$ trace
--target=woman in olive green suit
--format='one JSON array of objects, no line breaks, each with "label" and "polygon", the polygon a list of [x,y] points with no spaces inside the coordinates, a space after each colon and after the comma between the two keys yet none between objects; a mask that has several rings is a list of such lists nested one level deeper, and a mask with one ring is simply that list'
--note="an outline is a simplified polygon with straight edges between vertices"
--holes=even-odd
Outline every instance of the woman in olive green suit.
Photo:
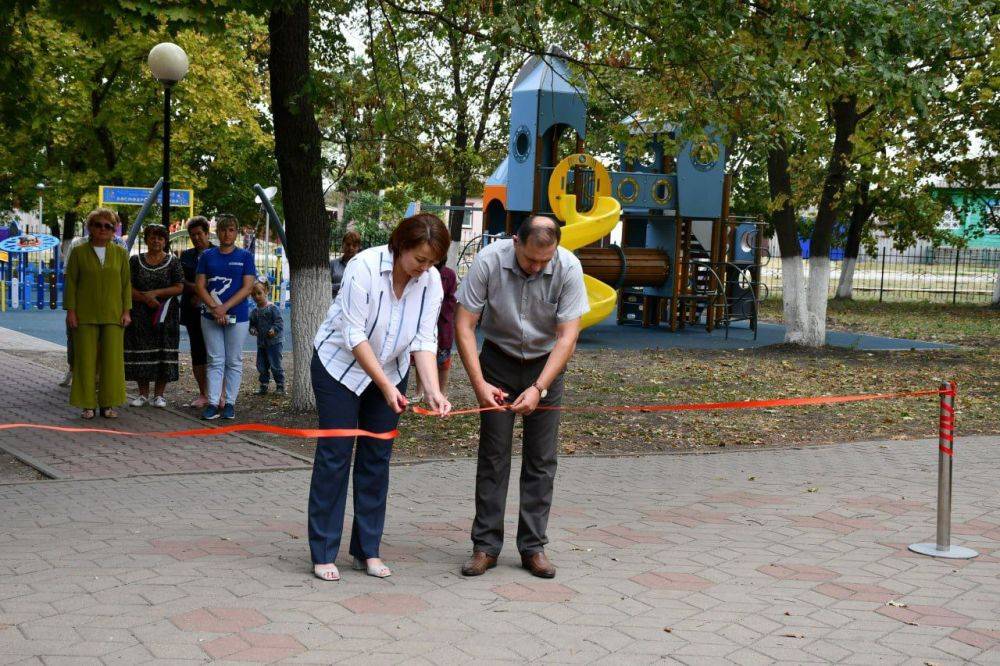
[{"label": "woman in olive green suit", "polygon": [[[112,242],[118,215],[108,209],[100,208],[91,212],[87,218],[89,241],[71,252],[65,271],[64,307],[67,325],[73,331],[74,353],[73,373],[70,403],[82,409],[82,419],[93,419],[98,406],[103,417],[118,418],[114,407],[126,401],[124,366],[124,328],[130,324],[131,292],[130,271],[127,250]],[[97,381],[99,367],[100,387]]]}]

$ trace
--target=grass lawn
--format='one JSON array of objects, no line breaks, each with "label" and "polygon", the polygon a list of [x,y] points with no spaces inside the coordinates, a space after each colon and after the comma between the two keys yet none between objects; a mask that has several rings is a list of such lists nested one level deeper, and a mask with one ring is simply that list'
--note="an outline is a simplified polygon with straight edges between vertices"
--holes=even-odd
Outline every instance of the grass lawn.
[{"label": "grass lawn", "polygon": [[[808,350],[785,345],[739,351],[705,351],[701,350],[580,352],[573,358],[568,372],[565,405],[635,405],[899,391],[936,388],[942,378],[959,382],[958,434],[1000,433],[1000,312],[980,307],[910,303],[830,302],[829,327],[958,344],[961,348],[944,350],[880,352],[836,349]],[[565,413],[560,438],[563,455],[593,455],[831,443],[847,441],[936,437],[937,407],[936,397],[825,406],[719,412],[631,413]],[[478,419],[472,415],[441,419],[404,414],[394,454],[398,461],[475,455],[478,441]],[[315,427],[315,414],[292,414],[286,397],[253,395],[256,373],[252,354],[245,355],[244,391],[238,407],[238,422],[256,421],[288,426]],[[456,407],[473,406],[473,395],[456,354],[449,395]],[[167,396],[173,406],[189,400],[195,387],[184,357],[180,382],[169,385]],[[311,456],[314,441],[255,435],[262,439]],[[766,303],[764,318],[779,319],[781,301]],[[53,354],[51,364],[61,368],[61,355]],[[286,371],[291,365],[291,354],[286,354]]]},{"label": "grass lawn", "polygon": [[[568,371],[566,405],[630,405],[731,400],[935,388],[939,379],[955,379],[959,384],[958,433],[999,433],[1000,421],[1000,313],[980,307],[914,304],[830,301],[830,327],[960,344],[961,349],[877,353],[839,349],[805,350],[789,346],[741,351],[649,351],[581,352],[575,356]],[[814,407],[718,412],[655,413],[568,413],[563,416],[561,440],[563,454],[584,455],[693,450],[935,436],[937,425],[936,399],[920,399]],[[402,418],[395,456],[400,460],[475,455],[478,438],[478,418],[465,416],[441,420],[407,414]],[[245,416],[285,424],[312,423],[312,415],[296,418],[286,412],[285,400],[247,396],[245,403],[256,403],[262,411]],[[455,406],[472,406],[474,397],[456,355],[450,396]],[[312,441],[285,442],[302,453],[311,453]],[[765,317],[779,318],[780,302],[767,304]]]}]

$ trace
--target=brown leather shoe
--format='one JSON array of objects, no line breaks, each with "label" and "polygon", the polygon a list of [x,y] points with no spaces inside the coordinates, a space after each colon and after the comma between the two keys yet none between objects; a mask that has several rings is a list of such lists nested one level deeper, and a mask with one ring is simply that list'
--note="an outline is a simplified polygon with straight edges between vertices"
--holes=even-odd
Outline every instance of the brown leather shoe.
[{"label": "brown leather shoe", "polygon": [[495,567],[497,563],[497,558],[480,551],[474,551],[473,555],[463,566],[461,570],[462,575],[467,576],[478,576],[484,574],[486,571]]},{"label": "brown leather shoe", "polygon": [[554,578],[556,574],[556,568],[548,559],[543,550],[530,555],[522,555],[522,566],[529,571],[532,575],[543,578]]}]

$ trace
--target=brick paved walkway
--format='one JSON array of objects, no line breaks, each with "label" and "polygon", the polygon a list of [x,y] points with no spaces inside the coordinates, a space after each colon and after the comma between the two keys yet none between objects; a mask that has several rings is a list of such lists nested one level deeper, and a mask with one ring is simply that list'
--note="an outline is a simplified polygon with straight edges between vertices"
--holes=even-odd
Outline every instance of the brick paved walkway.
[{"label": "brick paved walkway", "polygon": [[474,465],[468,460],[394,468],[384,552],[396,575],[382,582],[348,570],[340,583],[324,583],[311,577],[303,526],[309,473],[302,471],[32,483],[0,487],[0,663],[138,664],[151,659],[180,664],[206,661],[316,663],[590,662],[915,664],[1000,663],[1000,566],[999,437],[960,439],[956,467],[954,540],[984,553],[975,561],[939,561],[907,553],[906,544],[933,538],[935,443],[892,442],[720,454],[610,459],[562,458],[548,551],[560,569],[554,581],[534,580],[516,565],[511,521],[500,567],[477,579],[463,579],[456,570],[467,553]]},{"label": "brick paved walkway", "polygon": [[[143,439],[112,436],[95,437],[81,434],[41,434],[36,430],[0,430],[0,448],[55,478],[99,478],[174,473],[302,468],[309,466],[308,462],[276,449],[252,443],[249,439],[232,436],[211,438],[184,438],[168,440]],[[0,352],[0,367],[3,378],[0,382],[0,404],[7,406],[2,420],[56,425],[107,427],[115,429],[137,431],[176,430],[204,426],[175,412],[149,407],[139,409],[124,407],[118,410],[122,418],[113,421],[98,418],[88,422],[78,418],[79,411],[68,404],[68,389],[59,387],[60,373],[15,355]]]}]

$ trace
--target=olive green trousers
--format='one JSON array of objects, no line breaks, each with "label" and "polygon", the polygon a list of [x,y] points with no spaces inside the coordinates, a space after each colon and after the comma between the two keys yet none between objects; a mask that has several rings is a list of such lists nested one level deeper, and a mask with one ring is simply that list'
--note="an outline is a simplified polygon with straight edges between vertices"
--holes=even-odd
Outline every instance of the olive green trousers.
[{"label": "olive green trousers", "polygon": [[116,324],[80,324],[73,332],[74,357],[70,404],[83,409],[95,409],[99,407],[113,407],[126,403],[126,394],[124,368],[124,328]]}]

